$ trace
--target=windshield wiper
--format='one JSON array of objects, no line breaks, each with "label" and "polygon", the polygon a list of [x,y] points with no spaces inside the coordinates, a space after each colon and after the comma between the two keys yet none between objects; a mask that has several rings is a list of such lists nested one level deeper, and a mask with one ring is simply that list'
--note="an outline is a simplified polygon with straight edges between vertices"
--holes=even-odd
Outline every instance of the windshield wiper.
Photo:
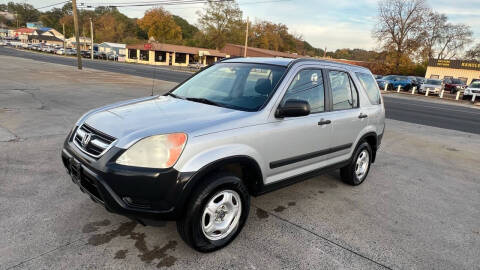
[{"label": "windshield wiper", "polygon": [[165,95],[168,95],[178,99],[183,99],[185,98],[176,95],[172,93],[168,93]]},{"label": "windshield wiper", "polygon": [[224,105],[210,100],[205,98],[186,98],[186,100],[193,101],[193,102],[197,102],[210,105],[218,106],[220,107],[224,107]]}]

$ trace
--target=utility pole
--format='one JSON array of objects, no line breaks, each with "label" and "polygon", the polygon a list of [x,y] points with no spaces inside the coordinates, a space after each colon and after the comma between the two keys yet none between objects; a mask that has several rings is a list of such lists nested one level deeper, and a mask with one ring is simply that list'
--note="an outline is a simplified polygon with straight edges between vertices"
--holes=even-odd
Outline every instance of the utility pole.
[{"label": "utility pole", "polygon": [[327,54],[327,47],[325,47],[324,54],[324,58],[326,58]]},{"label": "utility pole", "polygon": [[72,5],[74,20],[74,25],[76,42],[77,58],[78,65],[78,69],[81,70],[82,68],[82,63],[80,47],[79,32],[78,18],[77,9],[76,0],[72,0]]},{"label": "utility pole", "polygon": [[94,47],[94,42],[93,25],[92,18],[90,18],[90,25],[91,41],[91,60],[95,59],[94,58],[94,53],[93,55]]},{"label": "utility pole", "polygon": [[63,23],[62,22],[63,34],[63,47],[64,53],[65,55],[66,43],[65,28],[65,24]]},{"label": "utility pole", "polygon": [[244,56],[245,57],[247,57],[248,40],[249,24],[249,17],[247,17],[246,33],[245,40]]}]

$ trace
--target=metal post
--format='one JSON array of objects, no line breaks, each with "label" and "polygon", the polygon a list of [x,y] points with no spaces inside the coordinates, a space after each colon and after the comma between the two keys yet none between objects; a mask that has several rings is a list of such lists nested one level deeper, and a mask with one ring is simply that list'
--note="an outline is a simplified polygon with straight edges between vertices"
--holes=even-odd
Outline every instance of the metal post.
[{"label": "metal post", "polygon": [[426,92],[425,96],[429,96],[429,91],[431,90],[427,89]]},{"label": "metal post", "polygon": [[444,91],[446,90],[442,89],[440,94],[440,98],[443,98],[444,94]]},{"label": "metal post", "polygon": [[414,95],[416,90],[416,86],[415,85],[412,89],[412,90],[411,94]]},{"label": "metal post", "polygon": [[244,57],[247,57],[248,40],[249,26],[249,17],[247,17],[246,33],[245,40],[244,55]]},{"label": "metal post", "polygon": [[91,60],[95,59],[94,58],[94,53],[93,55],[94,48],[93,50],[94,45],[94,41],[93,26],[92,18],[90,18],[90,24],[91,40]]},{"label": "metal post", "polygon": [[72,6],[74,19],[74,23],[75,33],[76,43],[77,57],[78,69],[82,70],[82,63],[80,47],[79,32],[78,18],[76,0],[72,0]]},{"label": "metal post", "polygon": [[388,91],[388,87],[389,83],[386,83],[384,87],[384,91],[387,92]]},{"label": "metal post", "polygon": [[401,89],[401,88],[400,84],[397,89],[397,93],[399,93]]},{"label": "metal post", "polygon": [[62,26],[63,30],[63,49],[65,53],[66,46],[66,42],[65,29],[65,25],[63,22]]},{"label": "metal post", "polygon": [[459,100],[460,94],[462,92],[458,91],[456,96],[456,100]]},{"label": "metal post", "polygon": [[474,103],[475,103],[476,98],[477,94],[475,93],[473,93],[471,102]]}]

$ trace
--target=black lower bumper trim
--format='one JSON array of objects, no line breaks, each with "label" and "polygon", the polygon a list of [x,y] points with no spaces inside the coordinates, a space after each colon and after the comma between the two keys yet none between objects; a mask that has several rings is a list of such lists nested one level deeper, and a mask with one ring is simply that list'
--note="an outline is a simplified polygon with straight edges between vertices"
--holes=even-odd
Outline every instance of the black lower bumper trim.
[{"label": "black lower bumper trim", "polygon": [[180,173],[174,169],[162,170],[131,168],[98,160],[90,162],[74,151],[65,147],[62,152],[62,159],[63,163],[71,177],[73,182],[79,186],[81,190],[90,196],[92,200],[105,206],[108,211],[130,217],[131,219],[140,220],[142,224],[148,223],[149,220],[173,220],[177,219],[179,214],[175,211],[178,198],[183,186],[179,180]]}]

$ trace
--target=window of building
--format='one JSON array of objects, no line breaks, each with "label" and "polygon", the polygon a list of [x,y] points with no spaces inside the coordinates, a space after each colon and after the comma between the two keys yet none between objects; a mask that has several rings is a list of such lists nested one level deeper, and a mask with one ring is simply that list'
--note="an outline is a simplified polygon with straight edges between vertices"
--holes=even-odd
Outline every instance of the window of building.
[{"label": "window of building", "polygon": [[468,80],[468,78],[462,77],[457,78],[464,83],[466,84]]},{"label": "window of building", "polygon": [[181,64],[186,63],[186,54],[184,53],[176,53],[175,61],[176,63],[180,63]]},{"label": "window of building", "polygon": [[440,76],[438,75],[432,75],[431,74],[430,79],[439,79]]},{"label": "window of building", "polygon": [[368,97],[371,103],[375,105],[381,103],[380,93],[376,82],[372,76],[372,75],[365,73],[358,72],[356,73],[357,77],[366,91]]},{"label": "window of building", "polygon": [[308,102],[311,109],[311,113],[325,112],[324,84],[323,82],[322,71],[317,69],[301,70],[295,77],[293,81],[287,91],[283,99],[281,104],[283,105],[287,100],[292,99],[303,100]]},{"label": "window of building", "polygon": [[342,110],[354,108],[358,107],[358,94],[352,81],[349,76],[346,72],[331,70],[333,71],[329,71],[329,78],[332,92],[333,106],[333,110]]},{"label": "window of building", "polygon": [[135,49],[130,49],[128,50],[129,52],[129,58],[132,59],[137,59],[137,50]]},{"label": "window of building", "polygon": [[444,76],[444,79],[453,79],[453,76]]},{"label": "window of building", "polygon": [[140,56],[139,60],[148,61],[149,61],[149,51],[147,50],[140,50]]},{"label": "window of building", "polygon": [[155,51],[155,62],[166,62],[166,52],[162,51]]}]

